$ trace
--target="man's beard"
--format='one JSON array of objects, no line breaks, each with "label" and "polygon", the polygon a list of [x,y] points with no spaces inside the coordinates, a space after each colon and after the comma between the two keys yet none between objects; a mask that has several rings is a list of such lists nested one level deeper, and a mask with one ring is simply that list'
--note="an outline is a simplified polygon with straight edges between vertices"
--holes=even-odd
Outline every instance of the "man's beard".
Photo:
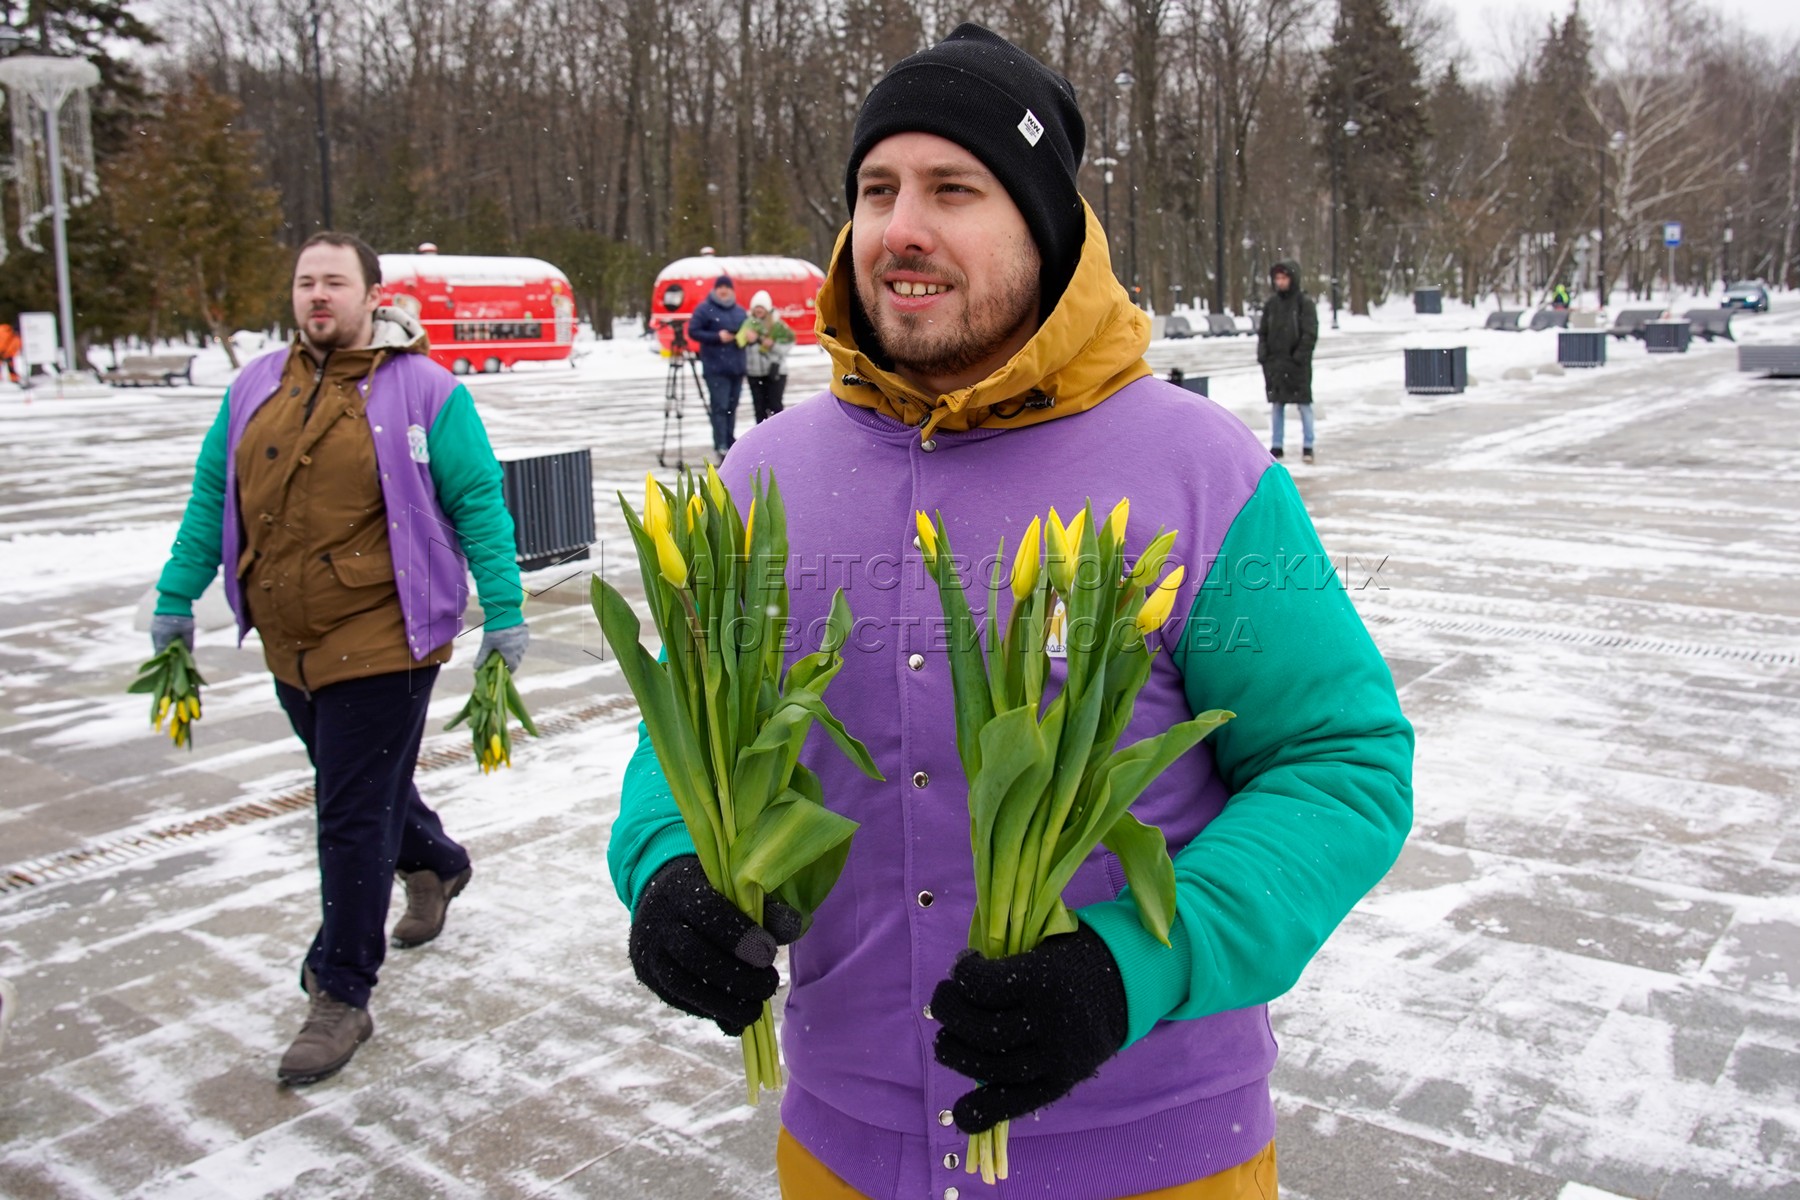
[{"label": "man's beard", "polygon": [[[1011,335],[1036,315],[1041,259],[1034,243],[1024,242],[1019,256],[986,298],[969,302],[960,321],[897,313],[883,303],[885,287],[877,278],[857,276],[857,289],[862,308],[879,341],[884,356],[903,372],[916,377],[932,378],[961,375],[990,357]],[[968,295],[966,277],[935,266],[928,257],[890,256],[875,267],[874,277],[889,271],[908,271],[939,278],[961,294]]]},{"label": "man's beard", "polygon": [[355,336],[355,332],[331,314],[333,319],[326,333],[316,334],[311,330],[312,317],[310,313],[307,321],[302,324],[301,330],[304,340],[314,349],[324,352],[330,352],[350,348],[350,342]]}]

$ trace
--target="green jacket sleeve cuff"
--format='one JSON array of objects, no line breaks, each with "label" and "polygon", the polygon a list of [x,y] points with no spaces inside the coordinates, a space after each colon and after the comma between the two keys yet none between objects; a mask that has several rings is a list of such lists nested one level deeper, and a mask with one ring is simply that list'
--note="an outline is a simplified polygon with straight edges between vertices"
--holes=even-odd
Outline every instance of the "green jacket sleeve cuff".
[{"label": "green jacket sleeve cuff", "polygon": [[1178,918],[1171,930],[1171,945],[1163,946],[1143,927],[1128,889],[1114,900],[1091,905],[1077,911],[1078,918],[1098,934],[1112,953],[1119,968],[1127,997],[1128,1019],[1127,1047],[1143,1037],[1159,1022],[1186,1000],[1192,959],[1187,937]]},{"label": "green jacket sleeve cuff", "polygon": [[226,477],[226,452],[229,391],[204,439],[196,462],[192,490],[170,556],[157,581],[158,599],[154,611],[158,615],[192,616],[192,603],[203,594],[218,572],[221,563]]},{"label": "green jacket sleeve cuff", "polygon": [[474,578],[484,615],[483,628],[498,630],[523,623],[523,601],[513,520],[504,503],[501,470],[469,391],[459,383],[447,398],[429,432],[427,442],[431,473],[439,502],[453,526]]},{"label": "green jacket sleeve cuff", "polygon": [[634,912],[636,900],[655,873],[671,859],[696,852],[642,722],[639,723],[639,742],[625,771],[621,789],[620,812],[611,829],[607,853],[609,869],[619,900]]}]

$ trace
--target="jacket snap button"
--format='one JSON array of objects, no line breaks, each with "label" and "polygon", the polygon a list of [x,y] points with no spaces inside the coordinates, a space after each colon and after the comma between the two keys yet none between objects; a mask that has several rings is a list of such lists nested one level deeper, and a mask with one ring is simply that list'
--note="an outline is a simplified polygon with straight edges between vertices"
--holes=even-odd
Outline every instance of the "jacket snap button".
[{"label": "jacket snap button", "polygon": [[925,772],[921,771],[915,773],[911,780],[916,789],[923,789],[929,784],[929,775]]},{"label": "jacket snap button", "polygon": [[279,452],[277,447],[271,446],[266,449],[266,458],[272,461],[278,457]]},{"label": "jacket snap button", "polygon": [[935,898],[933,893],[927,890],[918,893],[917,898],[917,902],[921,908],[929,908],[934,902]]},{"label": "jacket snap button", "polygon": [[940,1110],[937,1115],[937,1119],[940,1126],[948,1127],[953,1123],[954,1119],[953,1113],[950,1109]]},{"label": "jacket snap button", "polygon": [[936,450],[936,444],[934,439],[926,439],[921,442],[921,450],[926,453],[930,453]]},{"label": "jacket snap button", "polygon": [[266,580],[260,582],[261,589],[268,590],[272,588],[272,581]]},{"label": "jacket snap button", "polygon": [[301,455],[299,460],[302,465],[310,465],[311,461],[312,461],[309,455]]},{"label": "jacket snap button", "polygon": [[264,524],[272,524],[273,519],[271,514],[265,513],[259,515],[261,520]]},{"label": "jacket snap button", "polygon": [[930,1005],[929,1004],[922,1007],[922,1014],[925,1020],[934,1020]]},{"label": "jacket snap button", "polygon": [[950,1187],[945,1189],[943,1194],[944,1200],[958,1200],[960,1194],[958,1188],[954,1187]]},{"label": "jacket snap button", "polygon": [[946,1169],[954,1170],[960,1165],[961,1161],[959,1155],[953,1152],[945,1154],[943,1158],[943,1164]]},{"label": "jacket snap button", "polygon": [[924,655],[915,653],[909,656],[908,665],[911,670],[916,672],[922,670],[925,663]]},{"label": "jacket snap button", "polygon": [[912,543],[915,549],[922,549],[922,543],[919,536],[915,535],[912,539]]}]

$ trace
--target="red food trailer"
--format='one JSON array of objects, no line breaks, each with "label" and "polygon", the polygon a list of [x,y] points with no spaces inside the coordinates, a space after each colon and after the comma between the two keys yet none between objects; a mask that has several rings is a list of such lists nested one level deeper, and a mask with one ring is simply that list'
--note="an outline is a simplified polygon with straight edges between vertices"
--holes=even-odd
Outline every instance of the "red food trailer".
[{"label": "red food trailer", "polygon": [[565,361],[571,356],[577,310],[569,280],[558,268],[542,260],[524,257],[423,254],[381,254],[383,301],[408,311],[421,321],[429,338],[431,358],[456,373],[495,372],[525,360]]},{"label": "red food trailer", "polygon": [[798,344],[816,344],[815,299],[825,275],[817,265],[802,259],[765,255],[720,256],[704,251],[699,255],[674,261],[660,271],[652,288],[650,324],[664,353],[670,346],[669,324],[689,318],[699,302],[710,294],[718,275],[732,276],[737,304],[747,308],[756,291],[768,290],[774,308],[794,330]]}]

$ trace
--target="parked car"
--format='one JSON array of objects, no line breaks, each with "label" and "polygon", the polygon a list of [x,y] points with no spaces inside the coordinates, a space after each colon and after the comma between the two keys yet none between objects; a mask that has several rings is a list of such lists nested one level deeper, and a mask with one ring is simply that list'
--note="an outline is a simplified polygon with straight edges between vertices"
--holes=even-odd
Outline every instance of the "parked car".
[{"label": "parked car", "polygon": [[1757,312],[1767,312],[1769,308],[1769,295],[1766,287],[1761,280],[1734,282],[1726,291],[1721,308]]}]

